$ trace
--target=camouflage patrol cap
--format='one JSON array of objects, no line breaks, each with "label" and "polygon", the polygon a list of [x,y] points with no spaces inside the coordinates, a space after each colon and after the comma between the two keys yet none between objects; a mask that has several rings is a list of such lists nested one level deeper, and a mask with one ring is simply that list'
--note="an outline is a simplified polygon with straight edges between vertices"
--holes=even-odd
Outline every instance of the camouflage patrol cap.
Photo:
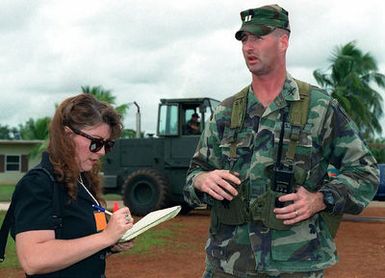
[{"label": "camouflage patrol cap", "polygon": [[290,28],[288,16],[288,13],[285,9],[275,4],[273,5],[268,5],[253,9],[249,9],[241,12],[240,15],[241,15],[242,25],[239,31],[236,32],[235,36],[237,40],[241,40],[243,32],[249,32],[258,36],[262,36],[268,34],[277,28],[284,29],[290,32]]}]

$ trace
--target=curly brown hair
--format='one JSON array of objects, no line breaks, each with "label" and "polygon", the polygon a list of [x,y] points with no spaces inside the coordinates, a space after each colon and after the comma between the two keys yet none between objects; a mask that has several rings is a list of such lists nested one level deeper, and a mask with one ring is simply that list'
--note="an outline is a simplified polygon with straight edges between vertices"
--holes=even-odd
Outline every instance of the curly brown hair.
[{"label": "curly brown hair", "polygon": [[[73,140],[68,140],[68,136],[65,130],[66,126],[78,129],[95,126],[102,123],[109,125],[111,129],[111,140],[117,139],[120,135],[122,130],[121,116],[109,104],[99,101],[93,96],[89,94],[83,93],[76,96],[65,99],[57,108],[54,116],[50,124],[49,133],[48,153],[56,175],[58,180],[64,184],[68,194],[71,199],[76,199],[77,191],[77,180],[80,174],[79,168],[75,159],[75,145]],[[90,187],[90,191],[98,201],[105,203],[102,195],[101,180],[99,176],[100,166],[99,162],[90,171],[82,173]]]}]

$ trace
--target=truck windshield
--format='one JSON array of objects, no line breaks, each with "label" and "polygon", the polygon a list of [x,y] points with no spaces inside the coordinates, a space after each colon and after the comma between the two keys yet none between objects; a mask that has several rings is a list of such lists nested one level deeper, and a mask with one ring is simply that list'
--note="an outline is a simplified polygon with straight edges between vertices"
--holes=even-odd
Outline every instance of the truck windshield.
[{"label": "truck windshield", "polygon": [[161,136],[167,136],[178,135],[178,105],[161,105],[159,112],[159,120],[158,135]]}]

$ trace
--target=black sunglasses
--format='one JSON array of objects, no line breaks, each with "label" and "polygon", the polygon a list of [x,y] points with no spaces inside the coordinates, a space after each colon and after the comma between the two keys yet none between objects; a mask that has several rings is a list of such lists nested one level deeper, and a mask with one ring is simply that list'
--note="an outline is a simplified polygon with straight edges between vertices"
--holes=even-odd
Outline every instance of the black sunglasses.
[{"label": "black sunglasses", "polygon": [[98,138],[92,137],[94,136],[89,135],[78,129],[68,126],[75,134],[82,136],[90,140],[91,140],[89,147],[89,150],[94,153],[98,152],[104,145],[105,153],[110,152],[115,142],[111,140],[105,140]]}]

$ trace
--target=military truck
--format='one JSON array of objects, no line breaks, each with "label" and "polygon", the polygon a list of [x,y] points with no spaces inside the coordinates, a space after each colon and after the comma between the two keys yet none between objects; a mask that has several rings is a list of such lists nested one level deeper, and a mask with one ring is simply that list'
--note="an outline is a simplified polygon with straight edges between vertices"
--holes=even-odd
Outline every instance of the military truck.
[{"label": "military truck", "polygon": [[[183,187],[185,183],[186,173],[200,136],[204,128],[205,122],[212,114],[219,101],[209,98],[186,98],[182,99],[161,99],[158,108],[157,135],[148,135],[143,138],[119,139],[111,152],[107,154],[103,163],[104,183],[104,192],[109,193],[117,193],[122,194],[124,203],[134,215],[142,216],[152,211],[177,204],[182,206],[182,212],[186,213],[192,209],[183,199]],[[188,124],[193,114],[199,117],[198,126],[198,132],[191,133]]]}]

